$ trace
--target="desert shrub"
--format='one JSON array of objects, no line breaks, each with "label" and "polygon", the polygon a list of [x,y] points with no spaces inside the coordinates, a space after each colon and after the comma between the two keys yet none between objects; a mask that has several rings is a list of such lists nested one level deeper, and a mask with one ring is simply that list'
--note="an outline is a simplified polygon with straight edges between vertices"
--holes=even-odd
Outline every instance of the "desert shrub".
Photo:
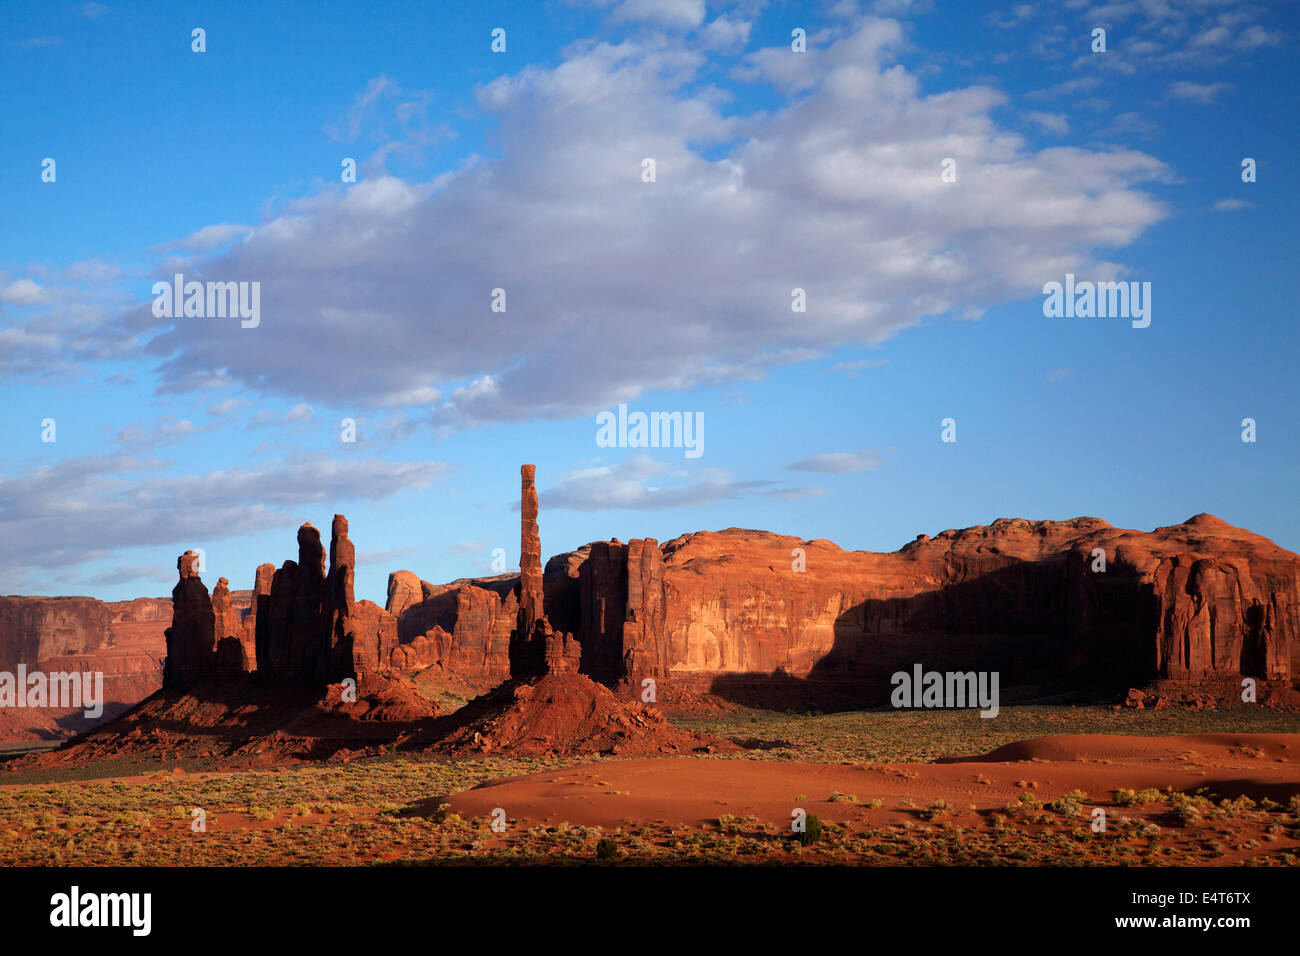
[{"label": "desert shrub", "polygon": [[618,847],[616,841],[609,837],[603,837],[597,842],[596,849],[596,857],[600,860],[613,860],[618,858]]},{"label": "desert shrub", "polygon": [[795,834],[795,839],[802,844],[808,845],[820,842],[825,837],[824,829],[819,819],[814,815],[809,814],[806,818],[804,831]]},{"label": "desert shrub", "polygon": [[1122,806],[1141,806],[1159,802],[1162,798],[1162,794],[1157,788],[1149,788],[1139,791],[1128,789],[1119,789],[1114,792],[1115,803]]},{"label": "desert shrub", "polygon": [[937,799],[929,805],[927,809],[921,812],[921,816],[926,819],[932,821],[941,817],[954,814],[954,808],[943,799]]},{"label": "desert shrub", "polygon": [[1050,809],[1063,815],[1076,816],[1082,812],[1082,804],[1088,800],[1088,795],[1083,791],[1076,789],[1062,796],[1048,805]]},{"label": "desert shrub", "polygon": [[1226,799],[1222,799],[1219,805],[1222,810],[1227,814],[1254,809],[1257,805],[1254,800],[1244,795],[1242,795],[1234,800]]}]

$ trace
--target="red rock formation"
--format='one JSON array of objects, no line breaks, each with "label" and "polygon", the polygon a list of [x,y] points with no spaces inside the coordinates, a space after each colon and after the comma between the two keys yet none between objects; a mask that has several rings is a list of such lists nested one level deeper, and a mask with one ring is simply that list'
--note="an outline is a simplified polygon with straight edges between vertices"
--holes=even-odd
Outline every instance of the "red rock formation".
[{"label": "red rock formation", "polygon": [[[1261,537],[1205,515],[1147,533],[1115,529],[1096,518],[1049,523],[1002,519],[991,525],[920,537],[895,553],[846,552],[830,543],[735,529],[682,536],[663,546],[668,671],[673,677],[763,674],[832,681],[861,680],[875,687],[893,671],[920,662],[947,670],[1002,670],[1003,687],[1097,680],[1136,683],[1158,676],[1182,678],[1253,676],[1277,680],[1292,676],[1300,621],[1300,559]],[[803,549],[806,571],[793,571],[794,549]],[[1106,571],[1093,570],[1098,549],[1106,555]]]},{"label": "red rock formation", "polygon": [[[31,664],[38,660],[54,656],[84,653],[108,636],[110,615],[107,604],[87,597],[12,597],[0,597],[0,669],[12,672],[18,663]],[[171,613],[170,604],[167,609],[168,620]]]},{"label": "red rock formation", "polygon": [[307,522],[300,527],[297,535],[299,558],[298,562],[286,561],[273,576],[268,604],[269,615],[258,615],[256,646],[258,679],[272,683],[312,683],[322,679],[322,661],[331,645],[332,624],[325,570],[325,552],[317,529]]},{"label": "red rock formation", "polygon": [[348,523],[346,517],[336,513],[333,518],[330,551],[330,578],[335,584],[333,597],[336,604],[343,605],[352,604],[354,600],[355,547],[348,537]]},{"label": "red rock formation", "polygon": [[667,676],[670,666],[666,636],[664,562],[656,539],[634,539],[625,545],[617,541],[592,543],[587,561],[579,567],[579,583],[581,596],[583,671],[610,685],[618,683],[639,683],[642,678]]},{"label": "red rock formation", "polygon": [[386,670],[397,641],[397,618],[371,602],[354,600],[355,547],[349,537],[346,517],[335,514],[332,524],[329,573],[325,572],[325,553],[317,529],[306,523],[298,531],[299,561],[287,561],[271,578],[268,594],[262,595],[270,565],[259,567],[254,625],[258,677],[265,683],[329,684],[348,678],[357,679]]},{"label": "red rock formation", "polygon": [[535,484],[535,465],[522,465],[521,470],[521,510],[520,585],[519,609],[524,633],[531,634],[536,623],[544,616],[543,601],[543,579],[538,522],[538,499]]},{"label": "red rock formation", "polygon": [[[87,597],[0,596],[0,669],[12,673],[20,662],[30,671],[103,673],[104,713],[98,718],[86,718],[82,708],[0,708],[0,742],[10,743],[60,739],[114,717],[162,686],[162,661],[166,654],[165,630],[171,625],[173,606],[169,598],[146,598],[106,603]],[[237,607],[247,592],[236,592],[232,596]]]},{"label": "red rock formation", "polygon": [[265,563],[258,566],[255,573],[254,587],[250,597],[250,606],[242,621],[241,641],[243,645],[245,659],[251,663],[250,669],[256,670],[257,652],[257,622],[259,615],[268,615],[271,587],[275,572],[274,564]]},{"label": "red rock formation", "polygon": [[[532,677],[553,666],[571,670],[572,645],[562,635],[577,634],[580,672],[607,684],[639,687],[642,677],[671,678],[684,691],[732,688],[752,679],[842,686],[849,702],[875,702],[892,672],[920,663],[952,670],[1000,670],[1005,693],[1024,695],[1075,686],[1139,683],[1155,678],[1228,680],[1243,674],[1277,681],[1299,674],[1297,557],[1266,540],[1205,515],[1149,533],[1118,530],[1095,518],[1049,523],[1002,519],[987,526],[920,537],[895,553],[846,552],[829,542],[739,530],[685,535],[661,547],[652,539],[599,542],[549,561],[542,579],[542,614],[537,615],[536,494],[530,468],[522,481],[520,606],[510,657],[515,676]],[[403,610],[393,664],[410,670],[433,667],[478,678],[501,677],[502,613],[482,591],[510,585],[510,578],[421,587],[425,600]],[[1106,571],[1094,570],[1094,550],[1106,553]]]},{"label": "red rock formation", "polygon": [[318,650],[317,676],[328,684],[339,675],[350,675],[359,662],[366,671],[377,667],[378,659],[365,660],[366,649],[373,652],[382,640],[382,623],[375,617],[368,640],[360,639],[353,620],[355,549],[348,536],[348,525],[345,516],[335,514],[331,527],[330,558],[324,612],[329,628],[324,637],[324,646]]},{"label": "red rock formation", "polygon": [[338,671],[330,678],[335,681],[350,676],[358,677],[386,670],[390,665],[390,660],[397,645],[397,619],[369,600],[351,604],[347,628],[341,646],[350,650],[350,656],[346,654],[338,660]]},{"label": "red rock formation", "polygon": [[570,673],[551,673],[526,681],[510,681],[466,706],[456,717],[458,725],[430,741],[434,747],[454,753],[498,753],[534,754],[609,753],[618,755],[669,754],[739,749],[733,744],[675,728],[660,711],[637,702],[621,701],[607,688],[583,676]]},{"label": "red rock formation", "polygon": [[398,622],[399,636],[412,620],[428,627],[393,650],[391,659],[393,667],[405,671],[417,671],[436,666],[442,673],[475,682],[504,680],[510,673],[509,651],[511,635],[516,624],[518,608],[513,590],[507,590],[504,599],[497,591],[471,584],[462,584],[440,590],[420,605],[410,607]]},{"label": "red rock formation", "polygon": [[164,671],[164,686],[179,688],[189,687],[201,680],[215,662],[216,644],[214,609],[207,589],[203,584],[196,569],[197,554],[187,550],[177,561],[179,580],[172,593],[173,607],[172,625],[166,631],[167,655]]},{"label": "red rock formation", "polygon": [[539,624],[545,650],[544,657],[545,673],[550,674],[578,674],[581,660],[581,645],[570,633],[552,631],[548,623],[544,621]]},{"label": "red rock formation", "polygon": [[535,485],[535,465],[521,465],[521,524],[520,577],[517,597],[519,605],[517,622],[510,649],[511,673],[517,676],[535,675],[544,671],[546,654],[545,637],[539,625],[544,619],[544,589],[538,523],[538,500]]},{"label": "red rock formation", "polygon": [[245,643],[245,629],[240,611],[234,606],[226,577],[221,577],[212,592],[211,598],[214,615],[214,630],[217,643],[218,665],[224,669],[232,669],[241,672],[249,672],[255,668],[255,655],[249,653]]},{"label": "red rock formation", "polygon": [[398,618],[409,608],[421,603],[424,599],[423,591],[420,579],[412,572],[406,569],[390,573],[388,581],[386,611]]},{"label": "red rock formation", "polygon": [[578,568],[581,622],[582,672],[604,683],[613,684],[623,679],[623,628],[627,616],[628,546],[615,539],[608,542],[594,542],[590,545],[587,558]]},{"label": "red rock formation", "polygon": [[666,610],[665,567],[658,543],[654,538],[630,540],[628,547],[626,595],[626,619],[622,626],[622,680],[638,686],[644,677],[658,677],[668,674],[671,666],[666,635]]}]

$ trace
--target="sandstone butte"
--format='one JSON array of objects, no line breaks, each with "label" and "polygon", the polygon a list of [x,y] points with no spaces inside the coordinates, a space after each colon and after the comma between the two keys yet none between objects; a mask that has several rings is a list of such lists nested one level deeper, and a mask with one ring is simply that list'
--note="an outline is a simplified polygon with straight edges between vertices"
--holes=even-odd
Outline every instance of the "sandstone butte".
[{"label": "sandstone butte", "polygon": [[1287,687],[1300,671],[1300,556],[1207,514],[1149,532],[1118,529],[1095,517],[1052,522],[1002,518],[989,525],[920,536],[892,554],[844,550],[829,542],[740,529],[686,534],[661,545],[653,538],[595,542],[542,564],[534,468],[521,470],[521,573],[432,585],[406,570],[390,574],[386,608],[353,598],[355,552],[344,516],[333,517],[328,552],[312,524],[299,528],[297,559],[257,567],[252,592],[232,592],[223,577],[210,594],[185,553],[171,601],[146,600],[105,604],[86,598],[0,597],[0,665],[36,662],[45,669],[103,669],[118,712],[162,684],[176,691],[250,676],[262,685],[324,688],[353,677],[376,716],[387,707],[412,719],[425,712],[405,678],[418,676],[426,691],[446,682],[483,692],[507,681],[567,675],[604,686],[623,699],[640,699],[647,677],[664,700],[708,693],[748,703],[872,706],[887,702],[890,674],[920,664],[931,670],[999,670],[1006,701],[1085,690],[1103,699],[1155,680],[1238,682],[1243,675]]}]

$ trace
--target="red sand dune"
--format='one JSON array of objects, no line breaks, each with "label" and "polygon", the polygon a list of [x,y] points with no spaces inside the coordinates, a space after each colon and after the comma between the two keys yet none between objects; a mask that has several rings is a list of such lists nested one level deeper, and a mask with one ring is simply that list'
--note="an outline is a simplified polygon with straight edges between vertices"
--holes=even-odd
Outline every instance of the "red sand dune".
[{"label": "red sand dune", "polygon": [[[1173,788],[1190,791],[1205,787],[1220,797],[1248,796],[1283,801],[1300,792],[1300,734],[1214,734],[1168,737],[1054,736],[1013,743],[984,756],[929,763],[829,765],[760,760],[681,758],[616,760],[494,781],[446,798],[451,810],[467,818],[487,817],[495,807],[505,808],[510,818],[536,823],[610,827],[658,821],[697,825],[730,813],[787,826],[795,806],[835,822],[882,823],[912,818],[914,811],[899,806],[906,799],[920,809],[941,798],[963,812],[997,809],[1015,801],[1024,788],[1016,783],[1031,780],[1040,799],[1049,800],[1079,788],[1101,803],[1110,803],[1113,789]],[[858,803],[828,799],[835,792],[856,796]],[[876,798],[884,802],[877,810],[862,805]]]}]

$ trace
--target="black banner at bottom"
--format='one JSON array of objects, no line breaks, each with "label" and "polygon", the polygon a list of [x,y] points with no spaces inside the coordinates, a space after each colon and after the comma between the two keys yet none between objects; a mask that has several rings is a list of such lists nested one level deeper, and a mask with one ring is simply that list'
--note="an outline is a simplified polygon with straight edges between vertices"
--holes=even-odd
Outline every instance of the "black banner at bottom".
[{"label": "black banner at bottom", "polygon": [[1188,869],[838,868],[820,867],[648,868],[612,865],[580,867],[253,869],[8,869],[0,879],[0,917],[10,940],[40,937],[143,947],[160,943],[375,944],[402,925],[483,932],[485,938],[550,933],[567,927],[603,940],[687,933],[694,942],[716,937],[732,945],[747,938],[769,943],[785,923],[793,933],[852,926],[854,932],[914,930],[928,943],[1006,939],[1050,929],[1054,938],[1177,941],[1192,933],[1227,944],[1245,934],[1277,934],[1289,926],[1298,881],[1292,869]]}]

